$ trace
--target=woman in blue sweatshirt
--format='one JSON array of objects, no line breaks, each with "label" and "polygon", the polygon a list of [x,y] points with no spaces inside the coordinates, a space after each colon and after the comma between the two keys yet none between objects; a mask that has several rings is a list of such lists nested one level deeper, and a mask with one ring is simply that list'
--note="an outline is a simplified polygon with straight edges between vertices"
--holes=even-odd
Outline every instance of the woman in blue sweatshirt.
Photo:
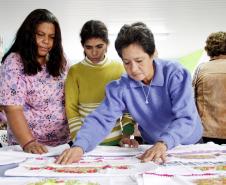
[{"label": "woman in blue sweatshirt", "polygon": [[57,160],[56,163],[67,164],[80,160],[84,152],[90,151],[104,139],[114,126],[116,120],[122,115],[124,111],[128,111],[139,125],[139,129],[144,141],[152,145],[140,158],[143,161],[157,161],[161,159],[163,163],[166,159],[166,151],[180,144],[184,145],[197,143],[201,139],[203,130],[200,118],[198,114],[194,100],[190,73],[182,67],[179,63],[155,58],[155,46],[154,37],[150,29],[143,23],[139,22],[131,25],[124,25],[121,29],[117,37],[115,44],[116,49],[123,62],[127,74],[122,76],[119,80],[114,81],[108,84],[106,88],[106,97],[101,105],[84,120],[84,124],[78,133],[77,138],[74,142],[72,148],[64,151]]}]

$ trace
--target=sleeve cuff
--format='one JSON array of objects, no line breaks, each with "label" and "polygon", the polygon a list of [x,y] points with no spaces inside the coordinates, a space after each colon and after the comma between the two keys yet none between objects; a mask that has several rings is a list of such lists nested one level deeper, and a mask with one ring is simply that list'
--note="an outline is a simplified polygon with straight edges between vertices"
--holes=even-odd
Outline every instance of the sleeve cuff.
[{"label": "sleeve cuff", "polygon": [[86,153],[84,152],[88,152],[92,149],[88,149],[90,148],[89,145],[89,144],[86,140],[82,139],[76,139],[73,143],[72,147],[78,147],[82,148],[83,152]]},{"label": "sleeve cuff", "polygon": [[162,142],[165,144],[166,144],[168,150],[174,148],[177,144],[175,142],[174,138],[171,136],[167,134],[168,135],[163,135],[157,139],[157,141]]}]

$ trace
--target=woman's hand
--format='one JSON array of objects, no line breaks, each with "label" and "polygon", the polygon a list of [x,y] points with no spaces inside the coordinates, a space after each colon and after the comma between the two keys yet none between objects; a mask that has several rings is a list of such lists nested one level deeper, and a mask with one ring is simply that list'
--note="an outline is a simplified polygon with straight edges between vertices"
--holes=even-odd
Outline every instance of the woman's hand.
[{"label": "woman's hand", "polygon": [[60,164],[70,164],[74,162],[78,162],[82,157],[84,153],[82,148],[80,147],[72,147],[72,148],[64,150],[64,151],[58,158],[55,163]]},{"label": "woman's hand", "polygon": [[119,143],[121,147],[127,147],[127,146],[131,148],[137,148],[139,145],[138,141],[135,140],[134,137],[129,137],[131,138],[125,137],[121,139],[120,143]]},{"label": "woman's hand", "polygon": [[35,141],[28,143],[30,144],[25,144],[27,145],[23,147],[23,150],[28,153],[39,154],[47,153],[48,151],[45,145],[42,144],[34,140]]},{"label": "woman's hand", "polygon": [[157,163],[165,163],[166,161],[166,154],[167,148],[166,144],[160,141],[160,142],[155,143],[151,148],[145,151],[146,152],[137,158],[141,159],[144,162],[153,161]]}]

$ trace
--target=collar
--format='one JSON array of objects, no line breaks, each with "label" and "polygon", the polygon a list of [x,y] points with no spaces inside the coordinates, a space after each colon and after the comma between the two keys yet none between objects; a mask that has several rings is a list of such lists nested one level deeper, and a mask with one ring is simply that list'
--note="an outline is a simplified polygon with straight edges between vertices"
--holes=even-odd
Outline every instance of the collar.
[{"label": "collar", "polygon": [[104,58],[104,59],[98,63],[96,64],[94,64],[91,60],[90,61],[86,55],[85,59],[83,60],[83,64],[93,67],[96,67],[105,65],[107,63],[108,59],[106,56],[106,54]]},{"label": "collar", "polygon": [[220,55],[212,57],[211,56],[210,61],[218,60],[222,60],[220,59],[225,60],[226,59],[226,55]]}]

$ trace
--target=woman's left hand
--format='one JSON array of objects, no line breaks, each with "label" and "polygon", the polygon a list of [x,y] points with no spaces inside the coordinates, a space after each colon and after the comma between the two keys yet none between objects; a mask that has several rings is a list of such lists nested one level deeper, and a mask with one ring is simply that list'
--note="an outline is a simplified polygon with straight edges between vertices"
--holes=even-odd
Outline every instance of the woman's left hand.
[{"label": "woman's left hand", "polygon": [[166,161],[166,155],[167,147],[165,143],[161,142],[158,142],[154,144],[151,148],[147,150],[140,156],[138,158],[143,162],[153,161],[159,164],[160,163],[165,163]]}]

